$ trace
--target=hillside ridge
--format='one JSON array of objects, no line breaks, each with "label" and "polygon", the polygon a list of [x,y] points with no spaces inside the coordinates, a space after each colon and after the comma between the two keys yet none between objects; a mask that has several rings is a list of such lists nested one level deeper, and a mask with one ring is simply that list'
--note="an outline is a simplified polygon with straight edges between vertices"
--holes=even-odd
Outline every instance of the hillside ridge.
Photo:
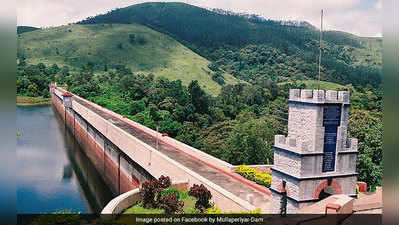
[{"label": "hillside ridge", "polygon": [[[82,67],[91,66],[97,73],[123,65],[130,69],[133,73],[152,74],[174,80],[180,79],[184,85],[188,85],[191,80],[198,80],[202,88],[212,95],[217,95],[221,88],[219,84],[212,79],[213,72],[208,67],[209,61],[195,53],[172,38],[144,26],[136,24],[117,25],[101,24],[97,25],[70,25],[46,29],[38,31],[21,34],[18,40],[18,49],[19,55],[25,57],[28,63],[35,64],[42,62],[48,65],[56,64],[59,66],[68,66],[77,70]],[[224,83],[229,84],[239,83],[238,80],[228,74],[224,74]]]},{"label": "hillside ridge", "polygon": [[[225,71],[240,79],[257,84],[259,79],[270,79],[276,82],[283,82],[289,79],[314,79],[318,72],[317,62],[319,43],[319,33],[317,29],[307,26],[290,25],[283,21],[275,21],[248,15],[238,15],[234,13],[213,11],[183,3],[175,3],[154,2],[138,4],[113,10],[108,13],[88,18],[77,23],[82,24],[120,23],[124,24],[139,23],[170,36],[212,62],[211,69],[215,72]],[[381,82],[382,58],[382,39],[358,37],[352,34],[339,31],[324,31],[323,38],[322,80],[345,84],[352,84],[358,86],[379,86]]]}]

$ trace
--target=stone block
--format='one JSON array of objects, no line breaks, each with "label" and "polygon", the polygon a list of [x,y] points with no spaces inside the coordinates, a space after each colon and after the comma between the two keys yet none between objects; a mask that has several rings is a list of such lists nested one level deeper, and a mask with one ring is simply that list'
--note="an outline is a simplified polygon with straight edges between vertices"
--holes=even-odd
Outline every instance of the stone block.
[{"label": "stone block", "polygon": [[318,101],[320,102],[325,100],[325,94],[324,90],[313,90],[313,100]]},{"label": "stone block", "polygon": [[306,100],[312,99],[313,97],[313,91],[309,89],[305,89],[301,90],[301,99]]},{"label": "stone block", "polygon": [[331,90],[327,90],[326,93],[326,101],[335,102],[339,101],[338,100],[338,96],[336,95],[338,95],[337,91]]},{"label": "stone block", "polygon": [[301,152],[307,152],[311,151],[310,146],[310,145],[309,141],[303,141],[301,144]]},{"label": "stone block", "polygon": [[357,151],[358,147],[358,139],[354,138],[348,138],[346,144],[346,148],[351,151]]},{"label": "stone block", "polygon": [[292,100],[296,100],[300,98],[300,89],[290,89],[290,94],[289,98]]},{"label": "stone block", "polygon": [[349,103],[350,95],[348,91],[339,91],[338,94],[338,101],[344,103]]},{"label": "stone block", "polygon": [[297,142],[296,138],[289,138],[289,147],[296,147],[297,146]]},{"label": "stone block", "polygon": [[275,135],[275,145],[286,145],[286,137],[283,135]]}]

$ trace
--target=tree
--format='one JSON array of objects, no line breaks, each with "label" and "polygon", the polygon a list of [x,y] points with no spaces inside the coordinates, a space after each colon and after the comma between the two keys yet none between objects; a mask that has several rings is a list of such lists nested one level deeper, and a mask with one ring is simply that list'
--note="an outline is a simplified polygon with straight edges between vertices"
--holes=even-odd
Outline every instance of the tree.
[{"label": "tree", "polygon": [[191,81],[188,87],[189,92],[192,104],[194,105],[196,112],[201,113],[207,113],[208,111],[209,103],[209,99],[207,95],[201,88],[199,85],[197,80],[193,81]]},{"label": "tree", "polygon": [[38,87],[35,83],[30,83],[27,88],[27,92],[28,96],[35,97],[39,96]]},{"label": "tree", "polygon": [[132,101],[128,106],[128,112],[130,115],[134,115],[145,110],[145,104],[144,102],[140,100],[141,101]]},{"label": "tree", "polygon": [[271,118],[266,117],[256,118],[252,112],[248,111],[242,111],[237,118],[238,124],[233,129],[227,141],[223,159],[227,159],[230,163],[238,165],[239,164],[270,164],[273,160],[273,151],[272,147],[274,136],[277,132],[277,121]]},{"label": "tree", "polygon": [[359,153],[357,163],[358,180],[366,182],[372,190],[377,186],[381,186],[382,182],[383,167],[382,164],[383,151],[382,144],[382,133],[383,129],[382,116],[381,112],[372,112],[361,110],[355,110],[351,112],[349,120],[349,135],[358,139],[358,149]]},{"label": "tree", "polygon": [[136,35],[134,34],[129,34],[129,42],[132,44],[134,44],[136,40]]}]

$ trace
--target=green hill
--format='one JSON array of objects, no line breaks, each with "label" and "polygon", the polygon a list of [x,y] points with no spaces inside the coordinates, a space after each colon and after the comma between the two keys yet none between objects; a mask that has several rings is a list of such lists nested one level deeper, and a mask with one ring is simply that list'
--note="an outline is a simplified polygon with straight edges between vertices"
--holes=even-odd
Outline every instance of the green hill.
[{"label": "green hill", "polygon": [[[143,3],[124,8],[113,10],[106,14],[88,18],[78,23],[83,24],[116,23],[128,24],[133,23],[142,24],[171,36],[214,63],[210,67],[215,71],[221,69],[230,73],[236,77],[252,83],[258,83],[260,79],[271,79],[278,82],[299,78],[315,79],[318,73],[317,63],[319,42],[319,31],[306,22],[291,23],[268,20],[252,15],[240,15],[221,10],[209,10],[182,3]],[[326,31],[324,35],[322,69],[323,80],[336,82],[342,84],[350,84],[364,86],[378,86],[381,82],[382,61],[381,56],[382,38],[363,38],[343,32],[335,31]]]},{"label": "green hill", "polygon": [[[134,72],[146,74],[152,73],[156,76],[162,76],[172,80],[180,79],[187,86],[191,80],[198,80],[201,86],[209,93],[215,95],[220,92],[221,86],[212,79],[213,73],[208,67],[210,61],[195,53],[172,38],[144,26],[132,24],[126,25],[122,24],[118,25],[102,24],[99,25],[72,25],[46,29],[21,34],[18,40],[18,54],[26,58],[26,62],[32,64],[43,63],[47,65],[56,64],[60,66],[68,66],[74,69],[89,65],[93,66],[95,71],[98,73],[118,65],[125,65]],[[239,81],[228,74],[224,74],[224,80],[226,84],[233,84]]]},{"label": "green hill", "polygon": [[34,30],[39,30],[40,28],[33,27],[29,26],[17,26],[17,34],[21,34],[27,32],[36,31]]}]

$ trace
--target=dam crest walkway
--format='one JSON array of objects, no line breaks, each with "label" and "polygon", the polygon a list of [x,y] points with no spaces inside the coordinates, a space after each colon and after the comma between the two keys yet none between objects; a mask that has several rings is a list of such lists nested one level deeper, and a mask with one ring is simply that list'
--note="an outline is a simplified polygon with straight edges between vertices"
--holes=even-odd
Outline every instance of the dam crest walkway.
[{"label": "dam crest walkway", "polygon": [[[154,137],[154,133],[149,133],[139,127],[132,125],[132,121],[127,121],[127,118],[121,118],[114,115],[107,110],[77,96],[73,96],[73,100],[119,128],[160,152],[171,159],[176,161],[188,169],[196,173],[205,178],[214,184],[224,189],[228,192],[234,195],[253,206],[262,210],[262,213],[267,213],[269,208],[270,200],[269,202],[270,194],[268,189],[245,179],[232,171],[233,167],[229,170],[205,161],[201,157],[197,157],[195,152],[190,153],[190,149],[184,151],[163,141],[164,137],[160,134],[156,135],[159,137]],[[65,89],[57,88],[61,93],[65,93]],[[225,209],[227,207],[218,206]],[[130,151],[125,149],[122,151]],[[163,175],[169,176],[167,173]]]}]

